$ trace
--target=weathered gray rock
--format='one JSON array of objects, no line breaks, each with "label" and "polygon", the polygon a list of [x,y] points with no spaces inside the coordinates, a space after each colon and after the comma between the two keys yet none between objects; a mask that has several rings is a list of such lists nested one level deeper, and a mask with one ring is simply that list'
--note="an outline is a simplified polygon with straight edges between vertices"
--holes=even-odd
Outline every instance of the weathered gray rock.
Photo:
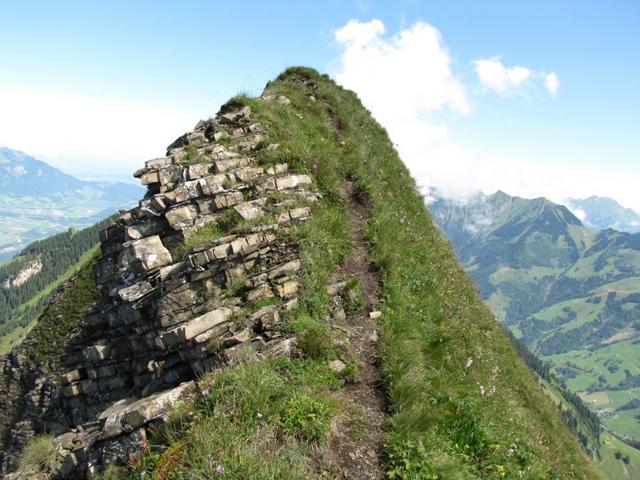
[{"label": "weathered gray rock", "polygon": [[186,382],[175,388],[157,393],[141,399],[126,399],[114,405],[98,416],[98,419],[104,421],[104,425],[101,432],[99,439],[104,440],[110,438],[139,427],[166,414],[171,407],[180,399],[186,395],[194,391],[195,386],[193,382]]},{"label": "weathered gray rock", "polygon": [[247,118],[251,115],[251,110],[249,106],[245,106],[237,110],[224,113],[219,117],[220,122],[224,124],[233,123],[238,121],[243,118]]},{"label": "weathered gray rock", "polygon": [[262,216],[265,214],[264,207],[266,203],[266,198],[262,198],[257,200],[245,202],[235,205],[234,208],[241,217],[246,220],[253,220]]},{"label": "weathered gray rock", "polygon": [[279,190],[288,189],[294,188],[300,185],[310,185],[312,182],[311,178],[307,175],[301,174],[303,175],[290,175],[279,177],[275,179],[276,188]]},{"label": "weathered gray rock", "polygon": [[187,204],[174,207],[166,212],[166,218],[170,226],[176,229],[180,229],[181,226],[191,224],[198,216],[198,207],[194,204]]},{"label": "weathered gray rock", "polygon": [[128,302],[133,302],[141,298],[153,290],[152,285],[147,281],[142,281],[123,288],[118,291],[118,294],[123,301]]},{"label": "weathered gray rock", "polygon": [[[60,377],[23,394],[29,405],[41,405],[25,422],[16,424],[12,441],[20,448],[33,435],[53,427],[63,460],[62,472],[68,479],[89,477],[110,463],[126,461],[128,454],[139,452],[146,440],[147,428],[162,417],[188,386],[175,387],[209,370],[238,362],[251,361],[278,355],[297,356],[295,338],[284,328],[281,313],[296,306],[302,265],[288,231],[291,225],[309,218],[313,210],[307,204],[317,199],[310,176],[289,171],[287,163],[278,163],[266,169],[257,164],[254,151],[264,147],[277,153],[278,145],[270,142],[265,127],[251,119],[251,110],[235,103],[225,106],[217,118],[199,122],[195,130],[179,137],[167,150],[167,156],[150,160],[134,174],[149,191],[136,208],[119,216],[115,224],[100,233],[102,257],[98,261],[96,277],[103,295],[67,348]],[[220,238],[193,237],[204,225],[235,226],[236,230]],[[283,300],[259,309],[253,303],[278,296]],[[55,398],[55,409],[50,409],[46,398]]]},{"label": "weathered gray rock", "polygon": [[167,348],[175,345],[180,344],[192,339],[198,335],[226,321],[230,317],[232,312],[229,308],[223,307],[209,312],[192,320],[185,324],[168,331],[157,338],[157,343],[160,348]]},{"label": "weathered gray rock", "polygon": [[146,271],[172,263],[171,254],[164,246],[158,234],[153,236],[134,241],[125,249],[121,255],[120,267],[125,270],[129,267],[138,264]]},{"label": "weathered gray rock", "polygon": [[346,368],[346,367],[345,363],[338,359],[334,360],[329,363],[329,369],[335,373],[339,374],[343,372]]},{"label": "weathered gray rock", "polygon": [[159,172],[157,171],[153,171],[151,172],[145,173],[140,176],[140,180],[142,185],[147,185],[160,182]]}]

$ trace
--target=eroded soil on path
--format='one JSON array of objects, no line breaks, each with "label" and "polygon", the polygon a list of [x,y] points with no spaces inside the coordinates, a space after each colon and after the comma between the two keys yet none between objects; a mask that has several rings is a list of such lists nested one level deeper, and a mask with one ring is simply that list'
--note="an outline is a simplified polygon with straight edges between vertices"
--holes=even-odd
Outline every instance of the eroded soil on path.
[{"label": "eroded soil on path", "polygon": [[381,459],[382,447],[382,440],[387,404],[378,367],[379,358],[378,347],[378,327],[375,319],[371,318],[370,313],[378,311],[380,275],[377,267],[372,261],[364,230],[371,208],[371,202],[367,194],[358,189],[354,182],[347,182],[348,203],[347,210],[350,218],[352,251],[345,263],[341,265],[336,273],[336,279],[358,279],[361,286],[363,306],[356,312],[347,314],[345,319],[337,323],[337,327],[347,334],[352,354],[359,367],[359,371],[354,381],[348,383],[338,392],[338,396],[359,410],[351,416],[356,419],[356,426],[337,425],[327,448],[330,464],[335,465],[340,473],[336,478],[341,479],[376,480],[384,478]]}]

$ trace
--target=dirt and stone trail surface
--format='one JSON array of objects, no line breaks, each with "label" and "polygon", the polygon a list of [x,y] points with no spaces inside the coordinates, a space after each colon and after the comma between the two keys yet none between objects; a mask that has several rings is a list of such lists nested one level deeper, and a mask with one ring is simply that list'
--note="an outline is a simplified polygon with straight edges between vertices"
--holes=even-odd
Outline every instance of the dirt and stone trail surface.
[{"label": "dirt and stone trail surface", "polygon": [[337,457],[333,460],[338,463],[344,479],[378,480],[384,478],[381,459],[382,439],[387,401],[383,391],[378,365],[378,327],[375,319],[370,318],[370,312],[377,312],[379,305],[379,289],[380,277],[378,269],[372,261],[364,232],[365,223],[370,214],[370,199],[366,194],[358,189],[354,183],[347,182],[348,210],[351,228],[352,251],[345,263],[338,268],[337,276],[344,278],[357,278],[361,282],[364,304],[364,308],[357,312],[349,314],[338,326],[347,333],[354,357],[359,365],[359,373],[356,381],[348,384],[340,391],[340,397],[360,407],[361,411],[357,415],[361,424],[358,429],[360,433],[355,441],[347,434],[347,430],[343,429],[329,447]]}]

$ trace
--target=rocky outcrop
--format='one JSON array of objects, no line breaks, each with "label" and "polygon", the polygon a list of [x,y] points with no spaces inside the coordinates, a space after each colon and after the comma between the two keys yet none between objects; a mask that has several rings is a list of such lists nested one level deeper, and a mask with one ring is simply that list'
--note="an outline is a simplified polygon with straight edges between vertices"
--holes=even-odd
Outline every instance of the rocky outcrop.
[{"label": "rocky outcrop", "polygon": [[68,430],[55,438],[63,460],[60,476],[70,478],[91,477],[96,469],[113,461],[124,461],[145,445],[145,429],[163,418],[174,401],[194,391],[194,379],[203,372],[246,359],[257,359],[292,351],[293,340],[282,330],[282,311],[296,306],[300,265],[297,243],[288,232],[290,226],[309,218],[316,195],[309,175],[290,172],[287,163],[261,164],[257,152],[262,149],[277,150],[278,146],[270,144],[264,127],[252,119],[249,107],[229,102],[214,119],[199,122],[195,129],[179,138],[169,148],[165,157],[147,161],[145,167],[134,174],[149,191],[137,207],[121,215],[114,225],[101,232],[101,253],[95,280],[104,297],[88,314],[85,325],[71,340],[61,364],[66,368],[58,383],[56,411],[65,413],[62,421]]},{"label": "rocky outcrop", "polygon": [[[66,301],[72,301],[85,277],[90,277],[90,271],[83,270],[80,274],[73,276],[57,289],[53,295],[47,308],[40,318],[39,324],[34,327],[24,340],[7,355],[0,356],[0,474],[14,469],[20,452],[33,436],[39,433],[63,432],[69,426],[64,422],[58,422],[62,412],[56,411],[56,405],[59,405],[60,393],[56,379],[62,372],[60,364],[50,357],[45,363],[42,356],[37,354],[39,343],[52,342],[51,322],[58,323],[60,319],[52,310],[61,310]],[[43,332],[48,332],[50,336],[46,339],[40,338]],[[74,315],[71,311],[66,315]]]},{"label": "rocky outcrop", "polygon": [[42,269],[43,265],[40,259],[35,259],[24,266],[18,273],[13,276],[4,279],[0,284],[0,288],[7,289],[18,287],[25,283],[28,279],[40,272]]}]

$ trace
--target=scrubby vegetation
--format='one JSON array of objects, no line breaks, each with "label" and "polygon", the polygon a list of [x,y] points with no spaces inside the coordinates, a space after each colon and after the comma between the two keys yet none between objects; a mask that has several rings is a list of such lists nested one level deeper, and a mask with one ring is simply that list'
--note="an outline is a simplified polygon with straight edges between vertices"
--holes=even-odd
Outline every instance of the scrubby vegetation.
[{"label": "scrubby vegetation", "polygon": [[21,469],[33,475],[51,473],[59,463],[59,460],[52,437],[47,435],[37,437],[32,440],[26,445],[21,458]]},{"label": "scrubby vegetation", "polygon": [[[311,219],[296,229],[305,273],[300,304],[287,316],[288,327],[298,334],[303,358],[242,365],[202,377],[196,399],[180,406],[171,422],[157,432],[145,454],[122,471],[110,470],[108,478],[218,478],[259,479],[334,478],[337,473],[324,463],[322,450],[331,440],[336,424],[353,426],[347,433],[355,439],[362,434],[357,405],[345,404],[337,394],[345,381],[329,368],[329,361],[340,357],[348,362],[348,347],[323,320],[328,312],[327,280],[350,251],[345,185],[347,178],[368,194],[373,206],[366,233],[382,278],[381,354],[383,375],[391,409],[381,462],[390,479],[594,479],[603,478],[562,423],[554,408],[495,321],[430,218],[414,182],[397,155],[385,131],[372,118],[353,93],[340,88],[327,77],[305,68],[290,68],[266,88],[269,95],[285,95],[292,103],[237,97],[234,101],[249,104],[255,118],[265,126],[272,142],[281,144],[277,151],[261,153],[263,162],[286,161],[293,170],[311,173],[322,194]],[[352,284],[354,310],[360,308],[357,283]]]}]

